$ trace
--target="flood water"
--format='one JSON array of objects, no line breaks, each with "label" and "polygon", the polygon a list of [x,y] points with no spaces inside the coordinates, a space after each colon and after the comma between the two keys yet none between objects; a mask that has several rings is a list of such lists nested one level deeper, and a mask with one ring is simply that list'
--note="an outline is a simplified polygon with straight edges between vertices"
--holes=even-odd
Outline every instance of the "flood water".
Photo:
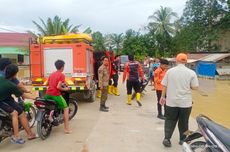
[{"label": "flood water", "polygon": [[209,80],[199,79],[200,86],[198,91],[193,91],[193,107],[192,116],[195,118],[198,114],[203,114],[209,117],[213,120],[223,125],[228,128],[230,128],[230,81]]}]

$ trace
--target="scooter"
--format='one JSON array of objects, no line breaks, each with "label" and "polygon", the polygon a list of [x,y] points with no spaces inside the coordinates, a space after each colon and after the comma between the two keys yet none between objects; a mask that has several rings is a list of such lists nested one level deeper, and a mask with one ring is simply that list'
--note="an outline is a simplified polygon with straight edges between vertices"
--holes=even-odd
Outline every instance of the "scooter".
[{"label": "scooter", "polygon": [[[41,98],[37,98],[35,102],[34,103],[38,110],[36,117],[37,123],[37,132],[40,138],[43,140],[47,139],[51,133],[52,129],[54,126],[58,126],[64,122],[63,117],[63,110],[58,109],[56,102],[53,100],[48,100]],[[77,101],[71,98],[69,98],[68,103],[67,103],[69,107],[69,120],[73,119],[75,115],[76,115],[78,110],[78,106]]]},{"label": "scooter", "polygon": [[199,115],[196,119],[198,126],[198,130],[194,132],[188,132],[188,134],[184,141],[183,146],[183,151],[186,152],[194,152],[198,151],[207,152],[230,152],[230,129],[226,128],[225,127],[221,125],[216,123],[206,116],[202,115]]},{"label": "scooter", "polygon": [[[1,109],[0,110],[0,142],[4,140],[4,139],[13,135],[12,121],[11,116],[10,114]],[[28,102],[24,102],[24,101],[20,96],[18,99],[18,104],[23,108],[29,123],[29,126],[32,128],[34,126],[35,122],[36,110],[32,103]],[[19,122],[19,129],[22,130],[23,128],[21,124]]]}]

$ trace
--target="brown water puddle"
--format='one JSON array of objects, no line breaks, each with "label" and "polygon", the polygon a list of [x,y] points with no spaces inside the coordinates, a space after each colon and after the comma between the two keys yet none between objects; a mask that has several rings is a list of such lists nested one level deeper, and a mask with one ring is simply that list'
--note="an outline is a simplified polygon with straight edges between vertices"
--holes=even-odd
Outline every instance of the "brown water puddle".
[{"label": "brown water puddle", "polygon": [[200,86],[198,91],[194,91],[193,94],[193,103],[194,101],[192,115],[195,118],[198,114],[203,114],[209,117],[218,123],[222,124],[226,127],[230,128],[230,81],[226,81],[206,80],[200,80]]}]

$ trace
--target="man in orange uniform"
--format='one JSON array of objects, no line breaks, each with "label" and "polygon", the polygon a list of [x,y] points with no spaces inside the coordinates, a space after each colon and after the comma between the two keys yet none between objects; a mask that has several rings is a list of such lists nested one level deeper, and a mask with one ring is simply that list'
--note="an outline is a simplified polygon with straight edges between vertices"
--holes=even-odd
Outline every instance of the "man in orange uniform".
[{"label": "man in orange uniform", "polygon": [[160,62],[160,67],[155,70],[154,75],[154,81],[156,90],[157,100],[157,105],[158,113],[157,117],[160,119],[164,119],[164,117],[162,113],[162,107],[160,103],[161,94],[162,94],[163,87],[161,83],[161,82],[163,79],[167,70],[169,63],[167,60],[163,59],[161,59]]},{"label": "man in orange uniform", "polygon": [[144,74],[140,64],[138,61],[134,61],[134,57],[133,55],[129,55],[128,57],[129,61],[125,66],[124,69],[123,80],[123,84],[126,79],[127,76],[127,81],[126,85],[127,89],[128,100],[127,104],[130,105],[131,105],[132,91],[132,89],[133,87],[136,93],[136,100],[139,106],[143,106],[142,105],[140,101],[140,95],[141,97],[140,90],[140,84],[139,79],[140,77],[143,82],[144,80]]}]

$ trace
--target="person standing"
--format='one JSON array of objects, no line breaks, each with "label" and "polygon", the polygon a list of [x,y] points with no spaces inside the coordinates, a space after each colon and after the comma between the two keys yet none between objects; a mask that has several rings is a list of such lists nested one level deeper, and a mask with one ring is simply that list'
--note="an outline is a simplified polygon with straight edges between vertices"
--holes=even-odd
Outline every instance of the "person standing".
[{"label": "person standing", "polygon": [[154,69],[153,71],[153,66],[155,62],[156,61],[152,58],[150,58],[150,64],[149,73],[149,77],[150,85],[148,86],[152,86],[153,84],[153,75]]},{"label": "person standing", "polygon": [[157,68],[154,72],[154,82],[156,91],[157,99],[157,105],[158,113],[157,117],[160,119],[165,119],[164,115],[162,113],[162,105],[160,103],[160,99],[162,94],[163,86],[161,83],[161,82],[163,79],[168,68],[169,62],[165,59],[160,59],[160,67]]},{"label": "person standing", "polygon": [[103,64],[99,67],[98,72],[98,82],[99,80],[98,84],[101,91],[101,98],[100,107],[100,111],[107,112],[109,111],[109,106],[108,108],[105,104],[108,97],[108,89],[110,73],[109,72],[109,62],[107,57],[103,57],[102,60],[103,60]]},{"label": "person standing", "polygon": [[176,125],[178,121],[179,134],[180,134],[179,144],[183,145],[183,140],[184,140],[186,136],[184,134],[188,129],[189,118],[191,113],[192,107],[192,98],[191,89],[195,90],[198,89],[199,84],[197,76],[195,72],[187,68],[185,65],[187,62],[187,55],[183,53],[179,53],[176,58],[177,66],[168,70],[163,80],[162,81],[163,89],[161,98],[160,102],[162,105],[166,104],[166,110],[165,117],[166,117],[164,130],[165,136],[163,141],[163,145],[166,147],[171,147],[171,142],[170,140],[173,133]]},{"label": "person standing", "polygon": [[113,82],[112,89],[112,93],[117,96],[120,96],[118,89],[117,85],[118,86],[119,75],[118,74],[119,70],[118,72],[119,66],[119,55],[116,55],[114,61],[112,63],[112,76]]},{"label": "person standing", "polygon": [[129,61],[128,64],[127,62],[124,68],[123,80],[123,84],[127,77],[126,85],[127,89],[128,100],[127,104],[129,105],[133,104],[131,103],[132,95],[132,90],[134,87],[134,89],[136,93],[136,100],[139,106],[143,106],[142,105],[140,101],[141,94],[140,93],[140,84],[139,79],[141,78],[142,81],[144,81],[144,74],[140,64],[138,61],[134,61],[134,57],[133,55],[129,55],[128,57]]}]

